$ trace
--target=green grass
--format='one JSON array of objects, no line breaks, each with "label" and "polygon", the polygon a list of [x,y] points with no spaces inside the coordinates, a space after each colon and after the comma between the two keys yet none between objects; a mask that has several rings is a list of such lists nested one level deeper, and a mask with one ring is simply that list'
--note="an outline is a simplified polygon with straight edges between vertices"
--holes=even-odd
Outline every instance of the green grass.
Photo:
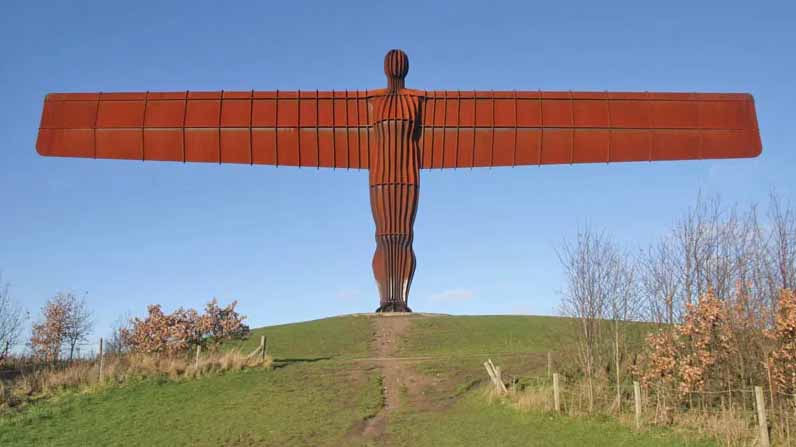
[{"label": "green grass", "polygon": [[430,357],[416,365],[417,370],[426,375],[437,378],[441,384],[428,391],[432,399],[443,401],[461,394],[486,378],[483,362],[488,358],[502,367],[508,379],[511,375],[530,376],[543,374],[547,365],[547,352],[560,350],[562,346],[573,343],[573,322],[566,318],[534,316],[447,316],[447,317],[414,318],[410,336],[400,343],[400,355]]},{"label": "green grass", "polygon": [[[182,382],[149,380],[85,394],[68,394],[29,406],[22,413],[0,417],[0,446],[304,446],[337,446],[359,445],[363,441],[354,435],[362,428],[364,420],[377,412],[382,404],[379,371],[356,359],[370,356],[369,341],[374,331],[367,316],[350,316],[256,329],[249,340],[228,344],[227,348],[256,349],[261,333],[269,338],[269,352],[277,359],[276,370],[256,369]],[[419,408],[401,391],[403,407],[390,416],[385,438],[369,445],[403,446],[572,445],[664,447],[686,445],[668,433],[638,433],[609,421],[564,418],[536,412],[523,413],[485,398],[480,383],[486,378],[481,364],[488,355],[510,375],[538,374],[546,367],[546,351],[555,351],[570,339],[571,328],[569,320],[549,317],[483,316],[479,317],[433,317],[413,316],[408,336],[400,342],[399,356],[417,358],[413,368],[434,380],[424,393],[428,402]],[[709,445],[692,441],[689,446]]]},{"label": "green grass", "polygon": [[378,371],[354,367],[347,363],[319,359],[329,357],[366,356],[371,328],[366,317],[338,317],[296,324],[276,326],[255,330],[248,341],[233,344],[245,351],[257,348],[260,333],[269,337],[269,352],[279,360],[276,370],[251,370],[192,381],[174,382],[146,381],[98,393],[64,395],[52,401],[35,404],[20,415],[0,418],[0,446],[141,446],[296,445],[333,445],[354,425],[377,411],[382,402]]},{"label": "green grass", "polygon": [[205,446],[258,444],[263,445],[331,445],[343,436],[348,428],[377,410],[381,398],[377,375],[373,371],[353,375],[340,365],[304,364],[272,371],[251,370],[200,380],[180,382],[158,382],[147,381],[99,393],[65,396],[52,403],[37,406],[24,414],[0,421],[0,445],[64,446]]},{"label": "green grass", "polygon": [[637,433],[608,420],[563,417],[537,412],[521,412],[499,403],[489,403],[482,393],[472,392],[444,412],[403,413],[396,417],[389,432],[390,444],[398,446],[433,446],[437,447],[482,446],[564,447],[575,446],[605,447],[609,446],[646,447],[706,447],[715,445],[705,441],[683,440],[669,433]]},{"label": "green grass", "polygon": [[413,321],[412,336],[401,343],[401,354],[407,355],[455,356],[472,355],[494,355],[501,353],[545,352],[558,349],[562,344],[572,341],[571,320],[554,317],[506,316],[452,316],[446,317],[418,318]]},{"label": "green grass", "polygon": [[227,343],[227,348],[239,348],[244,352],[250,352],[258,347],[261,335],[267,336],[268,353],[278,360],[312,360],[336,358],[364,357],[368,355],[368,342],[370,337],[371,326],[366,316],[347,316],[322,319],[305,322],[273,326],[252,330],[249,338],[241,343]]}]

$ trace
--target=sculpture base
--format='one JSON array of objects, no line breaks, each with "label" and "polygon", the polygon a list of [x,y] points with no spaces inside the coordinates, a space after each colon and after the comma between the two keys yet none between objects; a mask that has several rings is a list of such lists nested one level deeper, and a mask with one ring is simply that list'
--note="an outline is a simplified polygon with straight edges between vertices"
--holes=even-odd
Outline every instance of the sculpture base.
[{"label": "sculpture base", "polygon": [[388,312],[393,313],[409,313],[413,311],[407,306],[402,304],[394,303],[389,303],[381,306],[374,311],[377,313],[384,313]]}]

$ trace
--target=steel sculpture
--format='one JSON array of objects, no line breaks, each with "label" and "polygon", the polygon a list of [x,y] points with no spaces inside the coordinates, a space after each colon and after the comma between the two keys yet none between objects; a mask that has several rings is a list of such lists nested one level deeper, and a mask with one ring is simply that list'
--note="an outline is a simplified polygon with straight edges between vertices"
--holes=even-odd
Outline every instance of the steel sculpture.
[{"label": "steel sculpture", "polygon": [[561,92],[527,91],[425,91],[404,88],[409,66],[405,52],[391,49],[383,61],[388,88],[362,91],[293,91],[90,93],[52,93],[45,98],[37,144],[38,154],[49,156],[195,162],[258,164],[321,168],[368,169],[372,212],[376,229],[376,248],[372,266],[380,297],[378,312],[410,312],[407,300],[416,264],[412,243],[421,169],[491,167],[529,165],[735,158],[758,156],[762,150],[753,98],[750,94]]}]

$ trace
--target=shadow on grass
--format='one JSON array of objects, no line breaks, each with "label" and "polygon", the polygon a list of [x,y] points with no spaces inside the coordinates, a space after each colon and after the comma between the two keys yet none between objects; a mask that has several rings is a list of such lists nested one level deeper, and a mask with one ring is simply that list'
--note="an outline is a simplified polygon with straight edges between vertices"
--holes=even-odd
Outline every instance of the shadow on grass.
[{"label": "shadow on grass", "polygon": [[331,359],[331,356],[324,357],[304,358],[273,358],[273,368],[276,369],[284,367],[292,364],[305,363],[312,363]]}]

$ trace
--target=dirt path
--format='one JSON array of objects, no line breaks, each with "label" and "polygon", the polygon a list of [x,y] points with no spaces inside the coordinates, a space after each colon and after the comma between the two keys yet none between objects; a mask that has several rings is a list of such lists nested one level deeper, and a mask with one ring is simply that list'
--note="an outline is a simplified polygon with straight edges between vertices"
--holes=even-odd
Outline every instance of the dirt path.
[{"label": "dirt path", "polygon": [[402,314],[378,314],[370,317],[375,329],[374,335],[371,341],[373,354],[375,358],[370,360],[373,365],[379,369],[382,379],[382,389],[384,401],[384,406],[375,416],[365,421],[360,434],[363,439],[370,441],[384,440],[391,414],[400,408],[402,401],[402,395],[413,400],[413,396],[422,395],[422,387],[427,386],[428,379],[415,371],[412,364],[402,361],[396,356],[399,347],[400,339],[406,336],[411,323],[412,315]]}]

